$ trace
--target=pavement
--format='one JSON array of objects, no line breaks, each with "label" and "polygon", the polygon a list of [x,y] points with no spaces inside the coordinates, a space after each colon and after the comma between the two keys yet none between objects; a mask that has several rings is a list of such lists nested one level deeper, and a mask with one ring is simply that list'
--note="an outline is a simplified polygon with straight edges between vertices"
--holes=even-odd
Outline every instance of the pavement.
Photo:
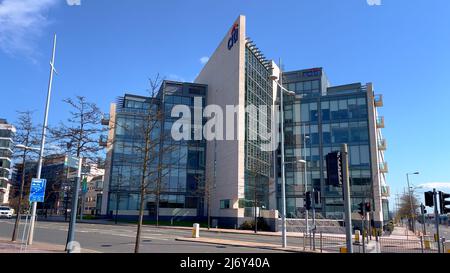
[{"label": "pavement", "polygon": [[26,246],[22,245],[20,241],[18,242],[13,242],[9,239],[5,238],[0,238],[0,253],[64,253],[64,246],[52,244],[44,243],[36,243],[32,245],[28,246]]}]

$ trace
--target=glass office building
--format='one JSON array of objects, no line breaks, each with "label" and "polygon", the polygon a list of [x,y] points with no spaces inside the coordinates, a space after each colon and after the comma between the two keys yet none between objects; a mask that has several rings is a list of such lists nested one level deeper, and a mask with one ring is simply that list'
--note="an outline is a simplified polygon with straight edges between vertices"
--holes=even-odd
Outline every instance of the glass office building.
[{"label": "glass office building", "polygon": [[[116,213],[122,217],[137,215],[140,197],[140,186],[142,174],[143,158],[145,142],[145,133],[150,133],[150,139],[151,146],[149,150],[148,171],[146,179],[146,184],[148,193],[145,198],[146,217],[151,218],[156,216],[157,199],[159,195],[159,214],[161,218],[181,216],[186,217],[196,217],[204,215],[203,192],[205,165],[205,148],[206,144],[204,140],[188,140],[175,141],[171,136],[171,131],[173,124],[180,117],[171,117],[172,108],[176,105],[183,105],[188,106],[194,114],[194,100],[200,101],[202,109],[204,105],[207,91],[206,86],[198,84],[164,81],[156,97],[145,97],[127,94],[119,99],[115,106],[115,111],[106,123],[113,122],[114,126],[110,127],[110,138],[106,145],[109,150],[105,178],[104,199],[106,193],[107,207],[107,213],[111,215]],[[152,129],[147,131],[144,124],[152,114],[157,117]],[[192,139],[196,128],[192,128]]]},{"label": "glass office building", "polygon": [[[302,159],[307,160],[306,173],[305,177],[305,165],[301,163],[287,164],[286,169],[286,176],[287,216],[295,218],[304,217],[305,179],[307,184],[307,191],[315,190],[321,193],[320,203],[316,204],[316,211],[326,218],[343,219],[343,205],[341,188],[336,188],[327,184],[326,162],[325,158],[328,153],[339,151],[342,144],[347,143],[349,151],[349,168],[352,203],[352,210],[357,211],[359,202],[371,202],[376,211],[374,215],[387,208],[388,189],[385,183],[386,164],[384,160],[383,144],[386,140],[382,139],[381,130],[384,126],[381,122],[382,118],[377,115],[376,106],[382,106],[380,96],[374,96],[371,84],[365,85],[358,83],[339,86],[330,86],[326,76],[321,68],[303,70],[283,73],[283,82],[286,89],[296,92],[296,96],[285,96],[285,154],[287,162],[296,162]],[[375,217],[378,222],[385,220]],[[376,137],[370,137],[374,132]],[[380,191],[384,197],[379,196]]]}]

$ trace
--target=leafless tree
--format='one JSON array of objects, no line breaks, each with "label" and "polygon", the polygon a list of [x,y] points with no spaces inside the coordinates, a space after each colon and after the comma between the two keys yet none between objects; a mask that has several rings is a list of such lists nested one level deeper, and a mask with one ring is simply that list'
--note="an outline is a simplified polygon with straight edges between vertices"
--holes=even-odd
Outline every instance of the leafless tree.
[{"label": "leafless tree", "polygon": [[37,126],[33,122],[32,115],[33,117],[33,111],[27,111],[18,111],[18,118],[16,124],[16,129],[17,131],[15,135],[14,142],[17,144],[23,145],[22,150],[15,149],[17,156],[22,160],[21,167],[21,182],[19,187],[19,191],[16,209],[17,215],[13,231],[12,237],[12,241],[16,241],[17,237],[19,222],[21,216],[22,206],[22,202],[25,194],[24,189],[25,185],[26,167],[26,162],[36,157],[36,153],[27,148],[37,145],[39,142],[37,133],[38,131]]},{"label": "leafless tree", "polygon": [[148,195],[154,195],[156,206],[156,223],[159,224],[159,217],[161,194],[167,185],[163,184],[163,178],[168,174],[166,171],[170,165],[175,163],[171,157],[171,153],[176,149],[176,145],[172,145],[168,140],[170,136],[164,129],[164,108],[157,96],[157,92],[162,84],[163,80],[159,75],[149,79],[150,89],[149,88],[150,101],[148,109],[141,115],[141,124],[135,127],[132,133],[135,139],[140,139],[140,142],[133,142],[131,149],[136,158],[141,165],[141,172],[139,184],[139,191],[140,195],[139,206],[139,214],[137,228],[135,247],[135,253],[139,252],[145,205],[145,200]]},{"label": "leafless tree", "polygon": [[51,139],[60,149],[65,151],[69,154],[73,154],[77,157],[83,156],[83,157],[91,160],[95,160],[101,148],[98,143],[100,134],[106,130],[101,126],[102,113],[96,104],[88,101],[85,96],[77,96],[74,98],[68,98],[63,101],[69,106],[70,112],[69,110],[70,115],[66,122],[61,122],[55,127],[49,128]]}]

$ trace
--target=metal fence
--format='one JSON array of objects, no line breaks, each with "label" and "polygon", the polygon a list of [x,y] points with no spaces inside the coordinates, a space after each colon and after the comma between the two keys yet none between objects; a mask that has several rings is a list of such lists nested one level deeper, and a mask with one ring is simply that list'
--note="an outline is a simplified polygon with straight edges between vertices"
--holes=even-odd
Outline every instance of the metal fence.
[{"label": "metal fence", "polygon": [[379,238],[380,250],[381,253],[438,253],[438,242],[436,242],[432,236],[419,236],[421,237],[412,238],[407,240],[384,238],[383,237]]},{"label": "metal fence", "polygon": [[[383,237],[374,236],[371,239],[364,236],[360,236],[360,240],[356,242],[353,237],[353,252],[356,253],[438,253],[438,244],[432,236],[424,236],[408,239],[410,240],[394,239]],[[304,234],[302,237],[302,246],[304,251],[311,251],[333,253],[339,253],[346,250],[346,240],[345,236],[336,236],[324,235],[321,233],[314,233],[310,234]],[[443,249],[442,241],[441,243],[441,249]]]}]

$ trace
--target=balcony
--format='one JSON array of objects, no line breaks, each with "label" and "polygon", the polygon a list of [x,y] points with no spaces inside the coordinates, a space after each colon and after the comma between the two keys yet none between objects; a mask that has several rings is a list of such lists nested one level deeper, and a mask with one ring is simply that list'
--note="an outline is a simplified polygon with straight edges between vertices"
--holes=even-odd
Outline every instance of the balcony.
[{"label": "balcony", "polygon": [[383,102],[383,97],[380,93],[380,95],[375,95],[374,100],[375,107],[383,107],[384,103]]},{"label": "balcony", "polygon": [[384,197],[390,197],[390,187],[388,186],[381,186],[381,196]]},{"label": "balcony", "polygon": [[387,162],[383,162],[379,164],[379,169],[381,173],[388,173],[389,169],[388,171],[388,166]]},{"label": "balcony", "polygon": [[108,126],[110,121],[110,117],[109,114],[105,114],[102,118],[101,120],[101,124],[105,126]]},{"label": "balcony", "polygon": [[376,121],[376,125],[378,129],[385,128],[384,118],[382,115],[381,117],[377,117]]},{"label": "balcony", "polygon": [[387,143],[386,139],[379,139],[378,142],[378,149],[382,151],[385,151],[387,148]]},{"label": "balcony", "polygon": [[107,136],[102,135],[101,137],[100,135],[99,142],[99,146],[103,147],[107,147]]}]

